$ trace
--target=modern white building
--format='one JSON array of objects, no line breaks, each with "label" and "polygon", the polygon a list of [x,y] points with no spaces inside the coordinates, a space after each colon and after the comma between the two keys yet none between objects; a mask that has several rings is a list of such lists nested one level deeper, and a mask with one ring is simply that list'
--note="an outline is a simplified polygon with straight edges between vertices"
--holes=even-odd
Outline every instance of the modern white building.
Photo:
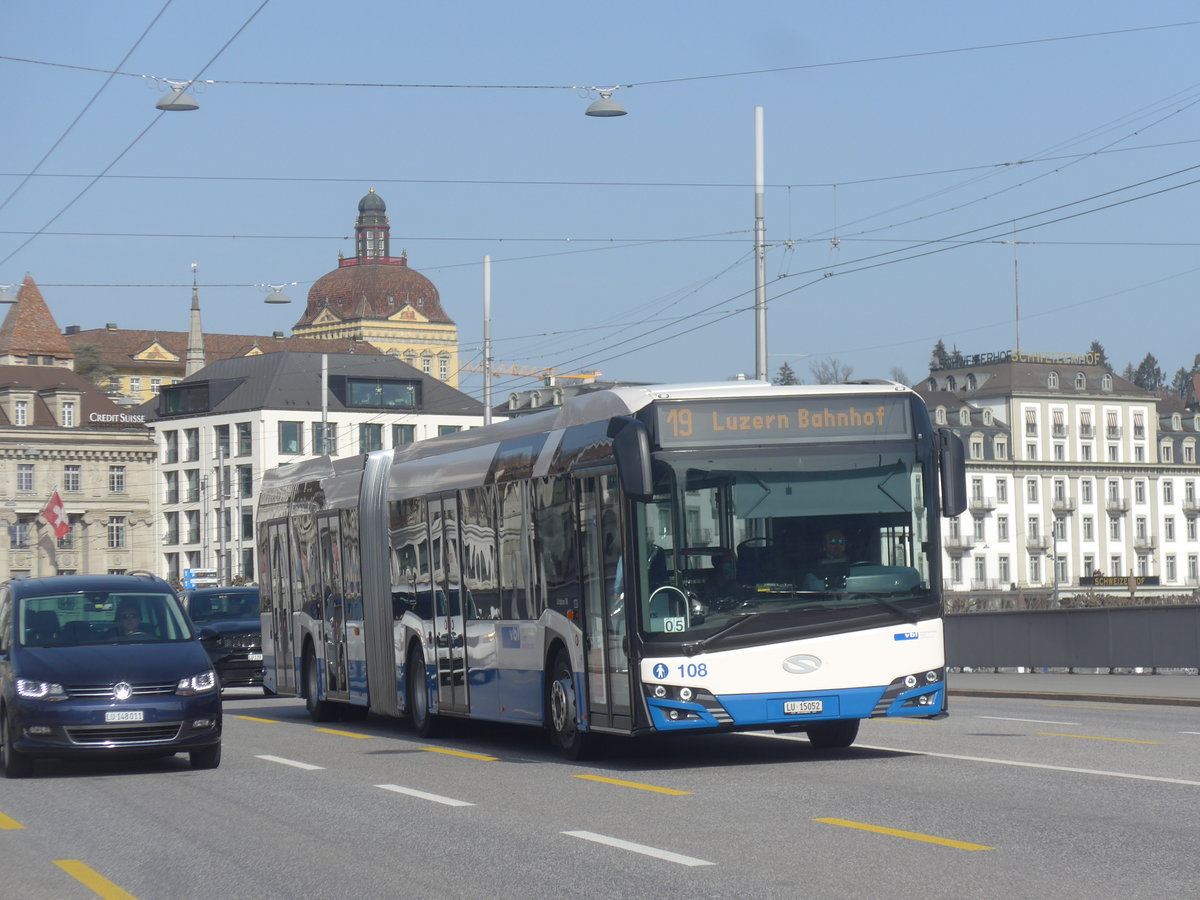
[{"label": "modern white building", "polygon": [[1200,438],[1200,413],[1141,389],[1096,363],[1090,354],[1005,353],[970,356],[935,371],[919,386],[936,424],[952,427],[963,439],[967,449],[969,511],[949,522],[945,542],[947,589],[981,596],[1014,590],[1048,602],[1082,592],[1182,595],[1200,588],[1200,556],[1197,443]]},{"label": "modern white building", "polygon": [[187,569],[214,568],[223,584],[239,577],[257,581],[254,544],[254,518],[259,485],[266,470],[316,455],[345,456],[394,447],[483,424],[483,407],[477,400],[393,357],[287,351],[218,361],[175,384],[164,387],[156,401],[139,408],[154,431],[159,454],[159,501],[162,534],[159,573],[171,580],[181,579]]}]

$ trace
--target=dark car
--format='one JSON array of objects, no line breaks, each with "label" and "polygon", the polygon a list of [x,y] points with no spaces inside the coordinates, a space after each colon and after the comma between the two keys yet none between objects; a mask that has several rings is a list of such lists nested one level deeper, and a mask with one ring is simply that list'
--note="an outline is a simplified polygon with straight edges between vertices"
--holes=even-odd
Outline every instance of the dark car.
[{"label": "dark car", "polygon": [[217,672],[221,687],[261,686],[263,682],[263,659],[260,617],[260,596],[258,587],[198,588],[187,593],[184,599],[186,609]]},{"label": "dark car", "polygon": [[213,667],[174,591],[165,581],[146,572],[123,575],[80,575],[15,579],[0,585],[0,760],[7,778],[31,775],[36,757],[167,756],[187,751],[193,768],[216,768],[220,763],[222,720],[219,686]]}]

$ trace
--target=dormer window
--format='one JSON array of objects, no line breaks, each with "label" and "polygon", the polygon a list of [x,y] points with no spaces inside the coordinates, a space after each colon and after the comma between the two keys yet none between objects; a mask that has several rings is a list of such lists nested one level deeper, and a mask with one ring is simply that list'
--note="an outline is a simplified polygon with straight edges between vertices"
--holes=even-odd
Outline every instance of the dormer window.
[{"label": "dormer window", "polygon": [[74,402],[70,401],[63,401],[61,408],[61,426],[68,429],[76,426],[76,406]]},{"label": "dormer window", "polygon": [[1103,391],[1111,391],[1113,386],[1112,375],[1107,373],[1102,376],[1101,387]]},{"label": "dormer window", "polygon": [[931,391],[937,391],[937,382],[935,378],[930,378],[928,384],[928,389]]},{"label": "dormer window", "polygon": [[1182,427],[1181,424],[1181,414],[1173,414],[1172,417],[1171,424],[1172,430],[1176,431],[1180,431]]},{"label": "dormer window", "polygon": [[968,426],[971,424],[971,409],[965,407],[960,410],[959,416],[961,425]]},{"label": "dormer window", "polygon": [[954,391],[957,389],[956,380],[953,376],[948,376],[946,380],[946,389],[949,391]]},{"label": "dormer window", "polygon": [[1074,386],[1076,390],[1086,390],[1086,377],[1084,373],[1080,372],[1075,375]]},{"label": "dormer window", "polygon": [[982,420],[984,425],[989,426],[993,425],[993,415],[991,410],[985,409],[982,413]]},{"label": "dormer window", "polygon": [[16,426],[27,426],[29,423],[28,418],[29,402],[25,400],[14,401],[13,412],[13,424]]},{"label": "dormer window", "polygon": [[1059,377],[1057,372],[1051,371],[1047,376],[1047,387],[1050,389],[1057,389],[1059,386]]},{"label": "dormer window", "polygon": [[946,412],[945,407],[940,406],[935,409],[935,422],[939,425],[945,425],[947,421]]},{"label": "dormer window", "polygon": [[973,373],[968,373],[966,381],[966,389],[972,391],[976,390],[978,385],[976,375]]}]

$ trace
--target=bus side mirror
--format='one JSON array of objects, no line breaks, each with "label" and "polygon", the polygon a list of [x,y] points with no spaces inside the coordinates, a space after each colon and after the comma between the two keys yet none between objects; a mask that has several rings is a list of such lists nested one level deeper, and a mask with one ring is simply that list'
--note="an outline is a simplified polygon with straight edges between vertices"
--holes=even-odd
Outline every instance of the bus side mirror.
[{"label": "bus side mirror", "polygon": [[653,494],[648,430],[642,422],[633,417],[622,416],[611,418],[606,435],[612,439],[614,455],[620,481],[627,496],[634,500],[649,501]]},{"label": "bus side mirror", "polygon": [[965,450],[962,440],[949,429],[938,429],[938,445],[939,468],[942,515],[946,517],[958,516],[967,509],[965,461]]}]

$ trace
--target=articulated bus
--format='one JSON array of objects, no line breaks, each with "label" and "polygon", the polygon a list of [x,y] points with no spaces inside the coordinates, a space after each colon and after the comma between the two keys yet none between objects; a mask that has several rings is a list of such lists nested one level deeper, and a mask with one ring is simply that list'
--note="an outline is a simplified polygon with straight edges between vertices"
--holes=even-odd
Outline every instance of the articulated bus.
[{"label": "articulated bus", "polygon": [[[850,746],[864,717],[941,717],[947,714],[939,515],[958,515],[966,506],[963,444],[951,431],[934,429],[922,399],[903,385],[880,381],[817,387],[730,383],[615,388],[581,395],[552,410],[360,457],[314,459],[277,468],[263,479],[258,524],[266,691],[304,698],[311,717],[408,716],[423,737],[451,716],[541,726],[568,759],[582,755],[593,736],[762,729],[803,733],[820,749]],[[840,564],[819,558],[822,538],[843,545]]]}]

